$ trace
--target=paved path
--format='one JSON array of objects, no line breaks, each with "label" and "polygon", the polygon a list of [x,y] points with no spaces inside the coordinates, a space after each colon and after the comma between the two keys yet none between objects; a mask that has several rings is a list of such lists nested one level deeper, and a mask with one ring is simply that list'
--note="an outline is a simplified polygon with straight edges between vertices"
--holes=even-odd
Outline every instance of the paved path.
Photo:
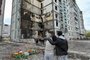
[{"label": "paved path", "polygon": [[90,55],[90,41],[88,40],[89,41],[81,40],[71,40],[73,41],[69,41],[69,50],[74,51],[83,52]]},{"label": "paved path", "polygon": [[[30,47],[30,45],[28,44],[24,44],[22,43],[14,45],[16,44],[10,44],[0,43],[0,60],[15,60],[11,58],[11,56],[12,52],[16,52],[19,47],[24,51],[27,49],[27,51]],[[43,57],[43,55],[41,54],[37,55],[32,56],[30,59],[27,60],[44,60]],[[71,60],[70,58],[69,60]]]},{"label": "paved path", "polygon": [[[22,49],[24,51],[28,50],[28,49],[30,49],[32,46],[35,46],[35,44],[25,44],[25,43],[18,43],[16,44],[16,43],[13,43],[13,44],[0,43],[0,60],[13,60],[11,59],[11,56],[10,56],[12,52],[16,52],[19,48]],[[82,41],[80,40],[78,41],[76,40],[76,41],[69,41],[69,50],[72,50],[72,51],[85,52],[86,54],[90,54],[90,41]],[[37,59],[38,57],[41,57],[42,55],[40,56],[39,54],[38,57],[36,56],[37,58],[36,58],[37,60],[40,60],[40,59],[42,60],[43,58]],[[70,57],[69,60],[80,60],[80,59],[71,59]],[[35,59],[35,58],[34,58]]]},{"label": "paved path", "polygon": [[[26,51],[32,48],[32,47],[35,48],[34,44],[30,44],[22,43],[16,43],[18,44],[14,43],[12,44],[4,43],[0,43],[0,60],[13,60],[15,59],[11,58],[11,54],[17,52],[19,49],[23,51]],[[42,56],[43,58],[43,55],[39,54],[40,55],[35,55],[30,58],[29,60],[43,60]],[[38,47],[37,46],[37,48],[38,48]]]}]

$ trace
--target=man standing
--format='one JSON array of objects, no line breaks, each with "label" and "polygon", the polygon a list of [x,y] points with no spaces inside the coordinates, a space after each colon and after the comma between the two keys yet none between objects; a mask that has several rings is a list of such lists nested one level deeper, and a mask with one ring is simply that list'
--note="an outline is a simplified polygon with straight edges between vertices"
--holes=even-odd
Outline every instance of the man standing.
[{"label": "man standing", "polygon": [[49,39],[47,40],[53,45],[55,45],[55,49],[56,59],[59,60],[69,60],[67,59],[68,51],[68,42],[67,41],[62,34],[62,31],[58,31],[57,33],[58,37],[55,41],[53,41]]},{"label": "man standing", "polygon": [[49,43],[48,39],[52,40],[52,32],[48,31],[46,33],[46,38],[43,39],[46,40],[45,43],[45,49],[44,60],[54,60],[54,50],[53,52],[54,48],[54,45],[50,44],[50,41]]}]

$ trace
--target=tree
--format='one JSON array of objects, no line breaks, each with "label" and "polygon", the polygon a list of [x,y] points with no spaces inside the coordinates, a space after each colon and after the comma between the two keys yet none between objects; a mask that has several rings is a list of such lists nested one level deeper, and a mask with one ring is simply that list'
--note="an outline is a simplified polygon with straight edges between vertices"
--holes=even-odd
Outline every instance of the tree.
[{"label": "tree", "polygon": [[90,31],[86,33],[86,37],[90,37]]}]

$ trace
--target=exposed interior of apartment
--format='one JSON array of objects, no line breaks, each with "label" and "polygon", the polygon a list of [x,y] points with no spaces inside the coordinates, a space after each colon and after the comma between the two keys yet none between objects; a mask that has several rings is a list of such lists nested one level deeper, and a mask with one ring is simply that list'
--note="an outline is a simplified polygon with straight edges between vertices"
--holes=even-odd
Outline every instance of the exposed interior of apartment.
[{"label": "exposed interior of apartment", "polygon": [[[21,13],[21,27],[20,25],[21,30],[21,34],[22,38],[30,38],[34,35],[36,34],[37,36],[41,36],[41,37],[45,36],[45,32],[46,30],[51,28],[51,25],[50,27],[46,26],[48,25],[47,21],[52,20],[52,14],[50,12],[46,13],[43,13],[43,6],[42,2],[41,4],[42,0],[22,0]],[[51,23],[52,25],[52,22]]]}]

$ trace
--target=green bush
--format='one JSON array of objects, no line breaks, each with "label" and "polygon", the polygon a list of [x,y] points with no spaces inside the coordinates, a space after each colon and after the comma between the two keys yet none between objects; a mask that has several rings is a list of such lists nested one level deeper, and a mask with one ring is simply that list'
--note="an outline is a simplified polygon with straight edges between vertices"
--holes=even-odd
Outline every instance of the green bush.
[{"label": "green bush", "polygon": [[90,37],[90,32],[87,32],[86,35],[86,37]]}]

